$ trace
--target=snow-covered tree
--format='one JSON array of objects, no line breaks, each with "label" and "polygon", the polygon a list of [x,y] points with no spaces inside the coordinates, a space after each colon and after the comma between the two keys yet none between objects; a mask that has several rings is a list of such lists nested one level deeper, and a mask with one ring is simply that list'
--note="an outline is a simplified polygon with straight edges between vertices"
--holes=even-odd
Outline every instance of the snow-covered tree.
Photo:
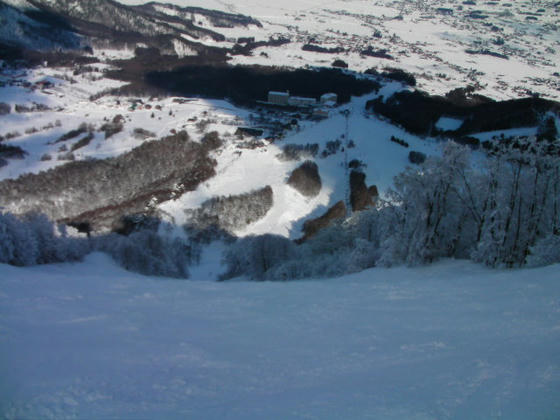
[{"label": "snow-covered tree", "polygon": [[70,261],[74,261],[80,259],[90,251],[89,245],[86,240],[66,236],[65,230],[58,227],[43,214],[35,213],[25,214],[19,217],[9,213],[1,213],[0,218],[0,262],[20,266]]},{"label": "snow-covered tree", "polygon": [[154,231],[148,230],[142,230],[126,236],[112,234],[95,238],[94,248],[107,253],[118,263],[126,269],[144,274],[180,278],[189,278],[188,265],[192,262],[193,252],[192,245],[179,238],[173,238],[161,235]]},{"label": "snow-covered tree", "polygon": [[257,236],[250,236],[240,239],[229,248],[223,257],[227,267],[227,273],[221,278],[225,279],[243,275],[259,280],[264,279],[267,272],[282,262],[289,260],[295,256],[295,246],[292,241],[277,235],[268,234]]}]

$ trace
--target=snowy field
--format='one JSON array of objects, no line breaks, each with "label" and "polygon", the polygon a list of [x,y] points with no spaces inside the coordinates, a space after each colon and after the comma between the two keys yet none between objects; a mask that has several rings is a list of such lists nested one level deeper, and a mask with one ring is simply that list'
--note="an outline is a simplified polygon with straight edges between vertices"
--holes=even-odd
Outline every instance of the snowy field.
[{"label": "snowy field", "polygon": [[83,263],[22,268],[0,265],[0,417],[8,419],[122,418],[147,419],[483,419],[556,419],[560,417],[560,292],[557,265],[539,269],[510,271],[490,270],[462,261],[448,261],[421,268],[374,269],[339,279],[283,283],[232,282],[228,283],[182,281],[146,278],[117,268],[107,257],[95,253]]}]

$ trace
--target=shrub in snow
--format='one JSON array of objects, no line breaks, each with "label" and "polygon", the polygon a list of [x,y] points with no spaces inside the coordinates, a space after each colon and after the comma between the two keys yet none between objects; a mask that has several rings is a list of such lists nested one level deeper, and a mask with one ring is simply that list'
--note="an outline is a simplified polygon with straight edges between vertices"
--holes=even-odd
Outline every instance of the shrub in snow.
[{"label": "shrub in snow", "polygon": [[415,151],[410,151],[408,157],[409,161],[414,164],[419,164],[423,163],[426,159],[426,155],[424,153]]},{"label": "shrub in snow", "polygon": [[19,113],[47,111],[51,109],[47,105],[34,103],[32,105],[26,106],[28,105],[16,104],[15,107],[15,111]]},{"label": "shrub in snow", "polygon": [[530,252],[527,258],[527,266],[532,267],[543,266],[558,263],[560,263],[560,234],[550,235],[537,241],[535,245],[530,248]]},{"label": "shrub in snow", "polygon": [[91,132],[85,136],[72,145],[70,151],[72,152],[88,145],[94,138],[94,134],[95,133]]},{"label": "shrub in snow", "polygon": [[56,143],[63,142],[76,137],[87,132],[88,131],[88,127],[86,123],[82,123],[77,129],[71,130],[61,136],[56,140],[53,142]]},{"label": "shrub in snow", "polygon": [[324,150],[322,152],[320,157],[325,158],[329,156],[337,153],[340,149],[342,145],[342,143],[338,138],[337,140],[329,141],[327,142]]},{"label": "shrub in snow", "polygon": [[344,68],[348,68],[348,64],[342,60],[341,59],[337,59],[333,61],[332,65],[333,67]]},{"label": "shrub in snow", "polygon": [[273,192],[271,186],[269,186],[243,194],[232,196],[227,196],[216,197],[206,201],[197,209],[184,211],[189,218],[189,227],[195,228],[201,230],[214,226],[228,232],[232,232],[244,228],[250,224],[264,217],[272,207],[273,203]]},{"label": "shrub in snow", "polygon": [[365,182],[366,176],[363,172],[354,169],[350,173],[349,184],[350,182],[350,202],[353,211],[361,211],[374,205],[374,198],[372,194],[377,195],[377,188],[369,190]]},{"label": "shrub in snow", "polygon": [[330,208],[322,215],[319,217],[305,221],[303,228],[305,234],[305,238],[309,238],[313,236],[318,232],[331,224],[336,220],[343,219],[346,215],[347,210],[345,205],[343,201],[339,201]]},{"label": "shrub in snow", "polygon": [[[202,133],[206,131],[206,128],[213,122],[208,119],[202,119],[197,122],[196,122],[195,126],[197,129],[198,133]],[[171,116],[171,112],[170,110],[170,114]]]},{"label": "shrub in snow", "polygon": [[292,172],[287,182],[292,187],[306,197],[314,197],[318,195],[321,190],[322,185],[317,164],[311,161],[307,160]]},{"label": "shrub in snow", "polygon": [[390,138],[390,141],[400,145],[408,149],[409,145],[405,140],[399,138],[392,135]]},{"label": "shrub in snow", "polygon": [[406,84],[410,86],[416,86],[416,80],[413,74],[407,72],[401,69],[389,67],[386,67],[384,72],[381,75],[386,78],[400,82]]},{"label": "shrub in snow", "polygon": [[354,239],[354,235],[351,229],[340,221],[339,221],[332,224],[327,228],[320,231],[310,240],[306,242],[304,248],[308,249],[311,255],[330,255],[332,256],[340,254],[344,250],[348,250],[353,247]]},{"label": "shrub in snow", "polygon": [[2,144],[0,144],[0,158],[7,159],[23,159],[27,154],[28,153],[21,148],[22,147],[17,146]]},{"label": "shrub in snow", "polygon": [[27,225],[11,214],[0,214],[0,262],[20,266],[32,265],[36,263],[38,251],[36,242],[31,231]]},{"label": "shrub in snow", "polygon": [[302,50],[305,51],[309,51],[321,53],[334,54],[341,53],[345,51],[344,48],[340,47],[336,47],[330,48],[323,47],[309,43],[302,46]]},{"label": "shrub in snow", "polygon": [[316,142],[312,144],[299,145],[295,144],[288,144],[283,147],[283,152],[276,156],[279,160],[284,161],[307,159],[314,158],[317,154],[319,150],[319,146]]},{"label": "shrub in snow", "polygon": [[151,138],[156,137],[156,134],[148,130],[146,130],[142,128],[135,128],[133,131],[133,137],[136,139],[140,140],[144,140],[148,138]]},{"label": "shrub in snow", "polygon": [[[307,278],[313,277],[317,278],[339,276],[343,274],[359,271],[374,266],[378,255],[378,248],[375,241],[369,241],[360,235],[361,226],[366,218],[359,219],[354,216],[342,223],[336,223],[320,231],[317,235],[295,248],[295,253],[289,258],[275,264],[265,273],[264,278],[268,280],[281,280]],[[368,229],[363,229],[364,233]]]},{"label": "shrub in snow", "polygon": [[105,139],[107,139],[120,132],[123,130],[124,126],[122,121],[118,120],[119,121],[115,121],[108,123],[104,124],[100,127],[100,131],[104,132]]},{"label": "shrub in snow", "polygon": [[75,160],[75,156],[73,153],[69,152],[68,152],[58,156],[57,160],[62,161],[73,161]]},{"label": "shrub in snow", "polygon": [[8,104],[2,102],[1,104],[0,102],[0,115],[4,115],[9,114],[11,110],[11,106]]},{"label": "shrub in snow", "polygon": [[22,136],[21,135],[21,133],[17,131],[13,131],[8,133],[4,135],[5,140],[8,140]]},{"label": "shrub in snow", "polygon": [[122,235],[129,235],[134,232],[137,232],[145,230],[153,231],[153,232],[157,231],[160,225],[161,220],[155,217],[147,215],[142,213],[125,215],[117,222],[113,227],[113,232],[118,233]]},{"label": "shrub in snow", "polygon": [[253,236],[241,239],[232,245],[224,254],[224,261],[227,267],[227,271],[221,279],[226,279],[244,275],[255,280],[271,280],[278,281],[314,277],[318,278],[337,276],[347,273],[359,271],[374,266],[379,252],[378,243],[375,238],[370,237],[368,224],[372,224],[370,218],[377,218],[377,212],[363,212],[364,216],[357,214],[343,223],[336,223],[324,229],[312,238],[297,246],[291,240],[273,235]]},{"label": "shrub in snow", "polygon": [[56,262],[62,262],[79,260],[85,255],[90,252],[89,244],[84,240],[67,236],[65,227],[63,225],[57,226],[43,214],[37,213],[29,213],[21,217],[22,222],[27,225],[37,246],[36,264],[44,264]]}]

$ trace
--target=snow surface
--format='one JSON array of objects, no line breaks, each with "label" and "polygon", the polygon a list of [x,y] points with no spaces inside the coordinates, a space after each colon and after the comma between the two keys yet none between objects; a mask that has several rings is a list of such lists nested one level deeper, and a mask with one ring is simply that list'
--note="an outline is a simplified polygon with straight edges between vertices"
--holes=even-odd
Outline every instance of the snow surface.
[{"label": "snow surface", "polygon": [[436,123],[436,128],[442,130],[456,130],[460,128],[464,121],[461,119],[454,118],[450,117],[445,117],[443,116],[439,118],[439,119]]},{"label": "snow surface", "polygon": [[66,418],[319,419],[363,418],[382,419],[551,419],[560,417],[560,286],[557,265],[538,269],[509,271],[491,270],[463,261],[446,261],[422,268],[373,269],[338,279],[281,283],[181,281],[143,277],[118,268],[103,254],[92,254],[84,263],[20,268],[0,264],[0,417],[8,419]]}]

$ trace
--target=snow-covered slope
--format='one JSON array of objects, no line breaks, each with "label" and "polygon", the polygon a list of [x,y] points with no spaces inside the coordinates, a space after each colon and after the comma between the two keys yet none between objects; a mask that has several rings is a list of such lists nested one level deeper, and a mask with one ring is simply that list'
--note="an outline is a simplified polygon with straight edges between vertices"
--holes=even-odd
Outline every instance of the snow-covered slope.
[{"label": "snow-covered slope", "polygon": [[[409,164],[408,155],[412,149],[432,156],[440,153],[442,141],[434,138],[416,136],[365,110],[366,102],[377,97],[389,98],[396,91],[406,89],[399,83],[385,81],[379,92],[352,98],[350,103],[330,109],[328,118],[318,121],[298,117],[298,124],[282,131],[281,138],[273,142],[259,138],[240,139],[235,134],[238,127],[289,123],[296,114],[292,111],[259,111],[240,108],[222,100],[147,96],[119,97],[108,95],[97,98],[97,94],[111,88],[120,87],[122,83],[105,77],[105,71],[112,68],[109,64],[97,63],[80,69],[40,67],[32,70],[4,69],[0,74],[2,101],[11,108],[11,112],[1,117],[0,135],[7,145],[21,147],[28,154],[22,159],[10,159],[7,165],[0,168],[0,179],[15,178],[26,173],[36,173],[63,165],[71,160],[80,161],[105,158],[125,153],[147,141],[159,139],[175,131],[186,130],[194,141],[200,141],[207,133],[217,131],[224,145],[212,155],[217,162],[217,175],[194,190],[158,206],[167,221],[179,226],[188,221],[185,210],[198,208],[204,201],[215,197],[243,194],[269,185],[273,191],[273,207],[261,221],[235,231],[237,235],[273,233],[293,238],[300,238],[302,225],[308,218],[321,216],[330,206],[348,196],[348,174],[345,163],[355,159],[361,161],[368,185],[376,185],[383,196],[392,184],[393,178]],[[320,153],[315,158],[322,181],[322,191],[315,198],[307,198],[285,183],[291,173],[302,161],[283,161],[278,158],[284,146],[316,144]],[[355,146],[325,157],[321,156],[328,143],[338,140],[343,147],[346,143],[346,120],[341,111],[348,111],[348,136]],[[85,133],[64,141],[58,141],[64,135],[82,125],[87,125],[94,136],[86,146],[77,147]],[[478,134],[481,140],[500,135],[535,134],[536,126],[520,129]],[[107,138],[102,130],[104,124],[122,116],[123,130]],[[16,106],[32,108],[42,104],[46,109],[33,112],[16,112]],[[0,205],[9,211],[18,212],[17,205],[0,201]],[[394,136],[410,145],[405,147],[389,140]],[[259,147],[247,147],[246,143],[254,140]],[[44,81],[51,83],[48,87],[41,87]],[[136,135],[141,128],[146,135]]]},{"label": "snow-covered slope", "polygon": [[0,417],[8,419],[32,418],[57,419],[73,418],[320,419],[361,418],[384,419],[551,419],[560,417],[560,288],[557,265],[535,270],[488,270],[467,262],[447,261],[423,268],[374,269],[339,279],[284,283],[211,283],[147,278],[121,270],[99,253],[80,264],[19,268],[0,265]]},{"label": "snow-covered slope", "polygon": [[[185,222],[184,209],[198,207],[204,200],[215,196],[245,193],[268,185],[272,186],[274,194],[274,207],[261,221],[235,233],[239,235],[272,233],[295,238],[299,237],[304,219],[318,216],[339,200],[343,200],[347,192],[348,174],[345,170],[345,160],[359,159],[363,162],[368,184],[375,184],[383,194],[392,184],[393,179],[408,163],[408,149],[389,141],[391,134],[405,139],[412,149],[433,155],[440,153],[440,146],[435,139],[427,138],[422,139],[364,112],[365,102],[379,94],[374,94],[354,99],[349,105],[331,111],[331,117],[319,122],[305,123],[298,132],[288,133],[282,141],[252,150],[239,150],[234,142],[218,156],[218,175],[192,193],[187,193],[176,200],[165,203],[160,207],[167,213],[174,216],[175,223]],[[356,146],[347,150],[347,156],[341,151],[325,158],[316,157],[323,186],[320,194],[313,198],[306,198],[286,183],[291,171],[299,165],[301,161],[282,162],[276,157],[281,153],[283,145],[289,144],[304,145],[310,143],[318,143],[322,151],[327,142],[343,138],[345,134],[345,117],[339,113],[344,110],[350,110],[349,127],[349,138],[355,142]],[[399,84],[390,84],[381,91],[380,95],[402,88]]]},{"label": "snow-covered slope", "polygon": [[40,13],[34,6],[25,0],[9,0],[7,1],[0,1],[0,42],[20,46],[32,47],[36,49],[46,50],[50,50],[58,48],[66,48],[75,49],[80,47],[82,40],[80,36],[70,30],[72,29],[60,21],[53,20],[49,21],[35,19]]},{"label": "snow-covered slope", "polygon": [[[226,101],[174,98],[104,96],[98,99],[90,99],[93,94],[122,85],[117,81],[105,78],[103,72],[111,66],[96,63],[87,71],[76,75],[72,68],[54,68],[42,67],[26,71],[5,69],[0,76],[7,86],[1,88],[3,102],[12,107],[9,114],[1,116],[0,135],[6,138],[6,144],[20,147],[28,153],[23,159],[10,159],[8,165],[0,168],[0,179],[15,178],[26,173],[36,173],[63,165],[71,159],[76,161],[105,158],[122,154],[147,141],[163,137],[173,130],[185,130],[198,142],[208,132],[217,131],[226,145],[213,156],[217,161],[217,175],[195,190],[159,206],[167,220],[179,225],[187,221],[184,210],[198,208],[204,201],[213,197],[241,194],[270,185],[274,195],[274,206],[264,219],[237,232],[238,235],[274,233],[293,238],[301,236],[301,226],[306,218],[318,216],[347,194],[348,173],[344,168],[345,160],[360,159],[363,163],[368,185],[375,184],[383,194],[392,184],[392,180],[408,163],[408,155],[410,148],[429,154],[439,154],[439,144],[433,139],[414,136],[391,124],[365,112],[365,102],[380,95],[387,97],[404,87],[397,83],[388,83],[379,92],[352,99],[349,104],[330,110],[329,118],[321,121],[300,120],[298,126],[284,132],[282,139],[274,142],[259,140],[261,146],[253,149],[243,147],[244,141],[233,135],[239,126],[251,125],[256,112],[234,106]],[[279,161],[278,156],[286,144],[303,145],[314,142],[322,152],[329,141],[341,140],[343,146],[346,126],[342,110],[349,110],[349,137],[356,145],[345,154],[341,150],[325,158],[316,157],[323,186],[321,193],[315,198],[308,199],[286,184],[288,176],[302,161]],[[65,134],[78,128],[82,123],[92,127],[94,136],[88,145],[72,151],[83,134],[66,141],[56,142]],[[123,117],[124,129],[107,139],[101,130],[103,125],[119,115]],[[38,112],[15,112],[16,105],[32,107],[40,103],[49,108]],[[291,121],[291,113],[279,112],[277,116],[267,117],[272,121]],[[409,150],[388,140],[393,135],[403,139],[411,145]],[[139,138],[133,133],[140,128],[152,134],[145,138]],[[42,89],[36,83],[50,81],[53,85]],[[11,204],[0,202],[7,210],[18,212]],[[199,125],[202,120],[208,122],[202,130]]]}]

